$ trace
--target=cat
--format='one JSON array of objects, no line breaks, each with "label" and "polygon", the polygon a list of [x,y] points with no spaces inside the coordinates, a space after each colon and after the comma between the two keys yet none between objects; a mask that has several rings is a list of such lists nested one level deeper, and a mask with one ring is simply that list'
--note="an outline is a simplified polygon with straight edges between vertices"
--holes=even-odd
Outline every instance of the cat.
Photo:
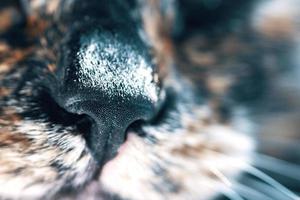
[{"label": "cat", "polygon": [[299,106],[300,94],[298,80],[300,76],[299,59],[298,18],[300,7],[298,0],[247,1],[237,0],[220,1],[216,0],[113,0],[48,0],[27,0],[23,1],[2,1],[0,7],[0,199],[135,199],[139,200],[182,199],[231,199],[235,200],[246,199],[299,199],[300,165],[298,122],[300,118]]}]

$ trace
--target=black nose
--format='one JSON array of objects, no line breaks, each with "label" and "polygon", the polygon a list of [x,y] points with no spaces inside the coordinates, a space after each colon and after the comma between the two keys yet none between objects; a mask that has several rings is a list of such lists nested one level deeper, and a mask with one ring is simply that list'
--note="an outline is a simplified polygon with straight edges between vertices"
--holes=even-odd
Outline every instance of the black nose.
[{"label": "black nose", "polygon": [[68,110],[81,114],[86,114],[90,116],[94,121],[94,123],[91,131],[86,137],[87,144],[95,159],[100,162],[104,162],[110,159],[115,156],[120,146],[124,141],[126,136],[126,129],[134,122],[138,120],[149,120],[155,113],[155,108],[151,102],[143,101],[138,102],[133,99],[127,99],[124,101],[121,99],[114,101],[90,100],[92,101],[87,100],[79,101],[69,106]]},{"label": "black nose", "polygon": [[91,132],[86,138],[89,147],[96,160],[102,162],[113,157],[124,140],[126,129],[134,122],[138,120],[149,120],[155,115],[162,101],[163,94],[160,87],[152,60],[146,46],[136,38],[128,35],[118,35],[107,32],[92,31],[78,36],[71,36],[72,40],[65,44],[69,51],[62,52],[62,58],[56,76],[59,81],[59,85],[55,95],[58,103],[68,111],[73,113],[89,115],[95,122]]}]

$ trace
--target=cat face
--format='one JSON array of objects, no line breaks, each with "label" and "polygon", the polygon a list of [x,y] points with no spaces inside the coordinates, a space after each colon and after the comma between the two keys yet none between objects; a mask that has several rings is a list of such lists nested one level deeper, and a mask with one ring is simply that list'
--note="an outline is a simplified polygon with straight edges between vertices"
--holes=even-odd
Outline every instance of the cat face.
[{"label": "cat face", "polygon": [[[288,122],[293,125],[289,111],[283,113],[277,110],[298,108],[297,86],[284,85],[284,80],[292,74],[297,77],[297,60],[291,52],[298,52],[294,42],[297,37],[297,3],[292,0],[284,2],[277,0],[259,3],[254,2],[239,7],[239,1],[218,2],[194,1],[105,1],[56,0],[47,2],[36,0],[13,4],[7,3],[0,12],[10,23],[0,26],[0,183],[0,197],[11,199],[178,199],[214,199],[221,195],[230,199],[297,199],[296,195],[259,170],[270,163],[265,152],[272,156],[277,153],[270,143],[269,134],[279,132],[271,113],[279,113],[282,118],[280,128]],[[205,20],[194,20],[198,9],[212,21],[208,25]],[[294,91],[289,98],[295,100],[286,103],[285,95],[286,88]],[[223,19],[222,14],[215,17],[214,13],[220,10],[231,15]],[[279,7],[291,12],[279,12],[277,16],[272,15]],[[292,115],[294,120],[298,119],[296,110]],[[237,12],[233,4],[245,12]],[[274,172],[274,168],[269,165],[268,169]],[[16,40],[17,36],[21,38],[21,43]],[[277,162],[272,163],[277,166],[282,166]],[[279,171],[284,177],[288,174]],[[288,148],[283,152],[292,152]],[[288,165],[287,169],[295,169]],[[292,66],[285,70],[286,65]]]}]

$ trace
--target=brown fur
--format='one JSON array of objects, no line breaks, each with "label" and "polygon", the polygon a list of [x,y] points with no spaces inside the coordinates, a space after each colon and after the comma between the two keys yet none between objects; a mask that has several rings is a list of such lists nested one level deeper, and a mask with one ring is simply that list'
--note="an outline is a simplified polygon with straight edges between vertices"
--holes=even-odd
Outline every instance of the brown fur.
[{"label": "brown fur", "polygon": [[[45,31],[51,34],[52,25],[60,0],[51,1],[29,0],[29,16],[25,27],[21,30],[29,41],[26,47],[13,46],[4,39],[0,40],[0,199],[144,199],[208,199],[216,197],[221,193],[229,195],[224,189],[231,189],[241,176],[243,171],[254,162],[254,150],[280,157],[293,153],[287,144],[283,150],[273,145],[272,141],[279,143],[286,137],[298,144],[297,121],[299,117],[299,93],[292,87],[281,86],[279,81],[283,74],[281,70],[288,65],[280,60],[289,59],[285,52],[294,50],[294,43],[298,30],[295,20],[298,13],[274,17],[263,14],[258,24],[244,23],[237,27],[238,31],[223,33],[213,30],[206,32],[197,31],[177,43],[171,42],[169,29],[174,25],[174,8],[169,8],[172,12],[162,13],[157,0],[140,1],[144,28],[158,62],[160,78],[177,93],[169,103],[175,102],[172,108],[166,111],[164,119],[155,123],[145,123],[138,131],[129,129],[128,138],[116,157],[105,165],[99,175],[100,166],[95,162],[88,149],[84,138],[88,133],[81,129],[79,125],[83,121],[77,121],[66,125],[47,117],[42,107],[37,101],[42,89],[33,84],[33,80],[22,83],[23,78],[30,69],[37,66],[27,61],[31,59],[45,62],[45,74],[56,71],[57,45],[50,49],[46,41]],[[248,95],[248,99],[259,97],[259,103],[240,102],[237,96],[245,90],[244,80],[248,80],[257,75],[256,67],[264,72],[263,79],[272,85],[262,92]],[[263,111],[270,104],[282,104],[285,109],[293,109],[293,112]],[[0,16],[8,17],[7,23],[0,23],[0,34],[12,25],[11,15],[1,11]],[[249,112],[255,110],[256,123],[251,122]],[[174,65],[178,68],[180,76],[175,78],[172,73]],[[296,154],[289,160],[294,163],[298,158]],[[250,85],[253,89],[257,82],[251,80]],[[30,116],[34,111],[44,115]],[[254,133],[260,133],[259,137],[255,138]],[[139,131],[146,135],[141,137]],[[281,115],[276,119],[275,114]],[[242,90],[235,89],[241,86]]]}]

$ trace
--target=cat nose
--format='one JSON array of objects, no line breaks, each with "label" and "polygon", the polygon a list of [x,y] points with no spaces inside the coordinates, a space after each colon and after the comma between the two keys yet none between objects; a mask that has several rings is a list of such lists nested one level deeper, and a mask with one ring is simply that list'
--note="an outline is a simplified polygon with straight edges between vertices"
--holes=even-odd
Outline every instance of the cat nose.
[{"label": "cat nose", "polygon": [[[92,129],[86,136],[87,145],[97,161],[101,162],[111,159],[117,152],[119,147],[125,140],[127,128],[134,122],[140,120],[149,120],[155,116],[161,104],[163,97],[163,93],[159,81],[156,77],[155,68],[145,46],[143,46],[137,42],[131,43],[124,43],[120,36],[116,37],[110,34],[93,33],[81,37],[76,44],[69,44],[73,47],[70,52],[65,52],[65,57],[59,65],[56,76],[58,80],[58,88],[55,95],[58,103],[69,112],[88,115],[94,121]],[[74,50],[74,46],[79,47]]]},{"label": "cat nose", "polygon": [[79,100],[68,106],[68,110],[74,113],[83,114],[87,115],[93,120],[92,127],[89,133],[85,135],[85,138],[90,151],[95,159],[100,163],[104,163],[114,157],[117,153],[119,148],[126,138],[126,131],[131,124],[139,120],[143,120],[146,121],[151,119],[155,115],[156,111],[155,105],[152,102],[145,99],[138,99],[131,97],[116,97],[116,99],[103,99]]}]

